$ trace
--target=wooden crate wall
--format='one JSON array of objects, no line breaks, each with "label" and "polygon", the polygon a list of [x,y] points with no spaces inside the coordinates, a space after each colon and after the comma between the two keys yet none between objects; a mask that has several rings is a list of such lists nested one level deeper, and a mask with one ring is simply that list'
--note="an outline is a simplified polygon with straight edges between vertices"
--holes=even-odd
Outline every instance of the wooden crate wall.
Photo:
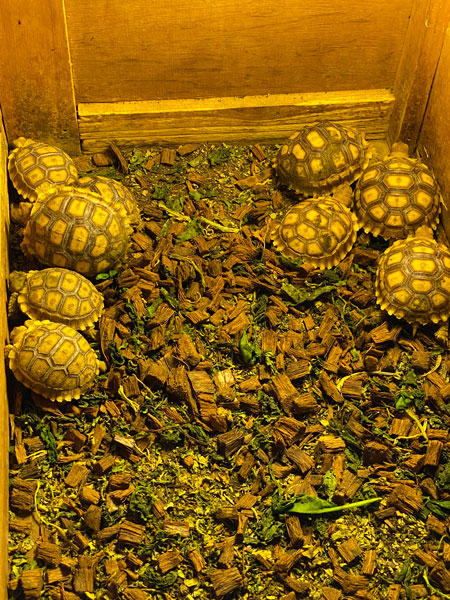
[{"label": "wooden crate wall", "polygon": [[126,3],[120,0],[4,0],[0,25],[0,75],[1,100],[9,140],[21,134],[57,142],[71,153],[79,152],[79,137],[85,151],[99,150],[114,134],[119,143],[225,140],[280,139],[303,124],[320,117],[334,118],[363,127],[374,138],[385,136],[394,101],[393,88],[412,9],[417,0],[350,0],[346,2],[304,0],[217,1],[211,4],[200,0],[149,3],[145,0]]},{"label": "wooden crate wall", "polygon": [[8,151],[6,138],[2,122],[2,116],[0,110],[0,354],[1,358],[0,363],[0,600],[6,600],[7,594],[8,570],[8,526],[9,514],[8,510],[9,480],[8,474],[9,466],[9,416],[4,356],[4,347],[8,339],[8,328],[6,314],[7,295],[6,290],[6,280],[8,273],[8,244],[9,222],[9,205],[6,164]]},{"label": "wooden crate wall", "polygon": [[431,90],[418,142],[418,152],[433,169],[439,181],[444,200],[442,215],[442,220],[448,237],[450,240],[450,24],[446,29],[443,47]]}]

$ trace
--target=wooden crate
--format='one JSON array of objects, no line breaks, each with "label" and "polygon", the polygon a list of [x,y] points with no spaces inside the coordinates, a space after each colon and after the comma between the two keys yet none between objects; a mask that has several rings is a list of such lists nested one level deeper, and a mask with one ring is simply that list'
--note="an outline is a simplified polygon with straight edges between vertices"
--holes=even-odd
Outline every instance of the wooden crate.
[{"label": "wooden crate", "polygon": [[[335,119],[362,128],[371,140],[405,141],[428,160],[442,186],[445,204],[443,220],[450,235],[447,205],[450,192],[450,80],[450,3],[446,0],[350,0],[346,2],[299,0],[217,0],[211,4],[200,0],[159,1],[87,0],[3,0],[0,21],[0,100],[5,130],[0,129],[0,352],[7,335],[5,303],[6,299],[8,209],[6,165],[7,141],[23,135],[58,144],[71,154],[103,150],[113,140],[124,146],[154,142],[170,144],[192,141],[279,141],[303,125],[319,118]],[[4,364],[0,365],[0,429],[2,433],[0,455],[0,600],[6,599],[7,563],[7,500],[8,418]]]},{"label": "wooden crate", "polygon": [[450,8],[445,0],[350,0],[346,2],[305,0],[261,0],[256,4],[250,1],[220,0],[210,4],[200,0],[149,3],[145,0],[124,3],[120,0],[3,0],[0,27],[0,76],[1,102],[8,140],[23,134],[55,142],[71,153],[102,150],[113,137],[119,144],[129,145],[147,142],[278,140],[302,125],[322,116],[345,121],[366,130],[369,138],[401,138],[415,148],[450,16]]}]

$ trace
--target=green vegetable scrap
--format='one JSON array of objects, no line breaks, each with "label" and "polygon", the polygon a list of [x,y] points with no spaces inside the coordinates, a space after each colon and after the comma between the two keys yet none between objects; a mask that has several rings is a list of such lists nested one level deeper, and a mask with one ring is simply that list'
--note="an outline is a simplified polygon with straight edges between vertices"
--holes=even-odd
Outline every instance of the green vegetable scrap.
[{"label": "green vegetable scrap", "polygon": [[212,151],[208,154],[207,158],[211,166],[221,165],[227,162],[230,158],[232,154],[230,148],[223,147]]},{"label": "green vegetable scrap", "polygon": [[319,285],[308,288],[299,288],[285,281],[282,282],[281,289],[295,304],[301,304],[305,302],[314,300],[324,294],[334,291],[337,286],[345,285],[346,282],[340,281],[333,285]]},{"label": "green vegetable scrap", "polygon": [[310,516],[339,512],[365,506],[381,501],[382,497],[377,497],[346,504],[342,505],[337,505],[331,502],[306,494],[301,496],[297,496],[293,499],[283,504],[278,507],[278,512],[282,513],[286,513],[286,512]]}]

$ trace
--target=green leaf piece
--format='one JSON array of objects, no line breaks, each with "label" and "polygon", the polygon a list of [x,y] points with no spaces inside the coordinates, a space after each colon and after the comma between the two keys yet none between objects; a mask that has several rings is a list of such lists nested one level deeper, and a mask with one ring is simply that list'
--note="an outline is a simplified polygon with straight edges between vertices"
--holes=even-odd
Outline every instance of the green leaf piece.
[{"label": "green leaf piece", "polygon": [[302,496],[297,496],[295,500],[292,500],[283,505],[283,503],[278,510],[282,513],[286,512],[304,515],[319,515],[347,510],[369,505],[381,501],[380,497],[371,498],[369,499],[342,505],[337,505],[331,502],[306,494]]}]

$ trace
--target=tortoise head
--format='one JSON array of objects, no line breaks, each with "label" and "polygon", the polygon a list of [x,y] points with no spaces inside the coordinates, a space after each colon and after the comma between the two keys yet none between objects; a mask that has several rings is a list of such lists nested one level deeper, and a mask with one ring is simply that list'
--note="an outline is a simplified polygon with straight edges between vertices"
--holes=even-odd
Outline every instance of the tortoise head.
[{"label": "tortoise head", "polygon": [[27,201],[21,202],[12,202],[10,205],[10,210],[11,220],[16,223],[21,225],[25,225],[28,220],[32,210],[33,204]]},{"label": "tortoise head", "polygon": [[400,141],[393,144],[391,150],[390,157],[400,157],[402,158],[409,157],[409,149],[408,145]]},{"label": "tortoise head", "polygon": [[20,292],[24,289],[27,278],[28,272],[18,271],[13,270],[9,275],[9,291],[12,293]]},{"label": "tortoise head", "polygon": [[22,136],[17,138],[11,142],[11,146],[14,148],[21,148],[35,143],[35,141],[31,139],[28,139]]},{"label": "tortoise head", "polygon": [[414,233],[414,237],[419,237],[428,239],[433,240],[434,238],[433,230],[429,225],[425,224],[417,228]]},{"label": "tortoise head", "polygon": [[353,190],[349,183],[345,182],[338,186],[334,192],[333,197],[334,199],[342,204],[348,208],[350,208],[352,204],[353,198]]}]

